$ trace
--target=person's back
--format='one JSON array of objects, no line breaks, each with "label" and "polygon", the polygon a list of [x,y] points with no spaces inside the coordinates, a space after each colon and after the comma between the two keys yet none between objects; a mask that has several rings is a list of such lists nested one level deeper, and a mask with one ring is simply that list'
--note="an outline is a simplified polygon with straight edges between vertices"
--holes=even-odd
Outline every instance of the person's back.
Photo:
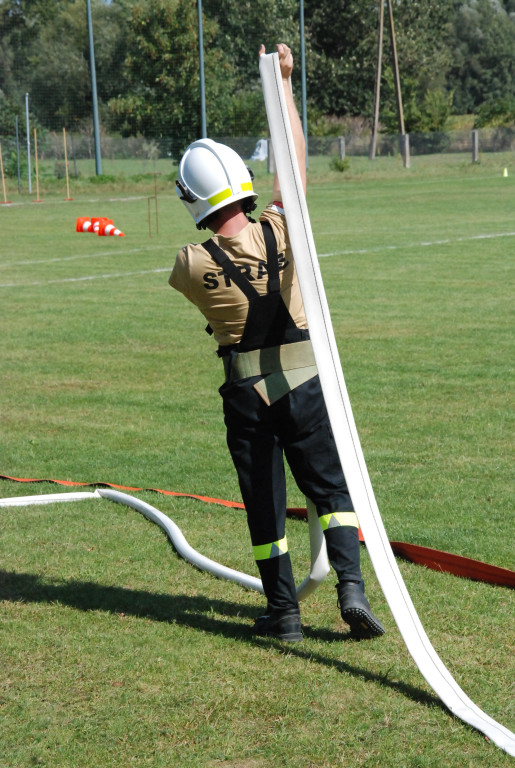
[{"label": "person's back", "polygon": [[[329,560],[338,576],[337,590],[341,614],[355,637],[372,637],[385,632],[366,601],[360,567],[358,525],[334,441],[316,367],[289,240],[278,179],[274,180],[273,203],[268,205],[257,223],[247,217],[255,207],[256,194],[244,162],[229,148],[206,139],[192,143],[180,162],[177,185],[178,193],[199,228],[209,228],[214,235],[201,244],[191,244],[180,250],[169,283],[196,305],[208,321],[224,365],[225,383],[221,386],[228,445],[237,472],[256,561],[267,600],[267,613],[256,620],[254,633],[292,641],[302,640],[300,613],[285,533],[286,507],[285,455],[298,487],[315,506],[325,536]],[[288,47],[278,45],[279,59],[296,150],[305,185],[305,142],[289,83],[292,60]]]},{"label": "person's back", "polygon": [[[169,283],[195,304],[205,317],[219,346],[236,344],[241,340],[248,311],[248,301],[240,289],[224,273],[201,244],[190,244],[179,252]],[[259,294],[266,294],[268,278],[266,247],[261,225],[247,220],[245,226],[234,236],[215,235],[211,238],[228,256]],[[284,214],[280,203],[269,204],[260,217],[260,221],[269,222],[277,244],[281,296],[297,326],[305,329],[307,325],[300,290],[290,246]]]}]

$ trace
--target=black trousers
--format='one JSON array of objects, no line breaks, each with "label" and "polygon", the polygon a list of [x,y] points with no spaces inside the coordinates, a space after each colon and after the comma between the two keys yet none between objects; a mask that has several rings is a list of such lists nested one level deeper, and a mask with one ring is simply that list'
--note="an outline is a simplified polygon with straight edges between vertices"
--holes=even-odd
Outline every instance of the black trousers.
[{"label": "black trousers", "polygon": [[[318,376],[315,376],[271,405],[265,403],[253,386],[255,378],[226,383],[219,389],[223,399],[228,446],[237,472],[253,547],[281,540],[285,536],[286,502],[285,457],[298,487],[315,505],[319,517],[335,511],[352,511],[353,507],[335,444]],[[329,559],[340,580],[361,581],[359,542],[357,527],[339,526],[325,531]],[[286,609],[297,605],[289,555],[285,554],[257,561],[270,609]]]}]

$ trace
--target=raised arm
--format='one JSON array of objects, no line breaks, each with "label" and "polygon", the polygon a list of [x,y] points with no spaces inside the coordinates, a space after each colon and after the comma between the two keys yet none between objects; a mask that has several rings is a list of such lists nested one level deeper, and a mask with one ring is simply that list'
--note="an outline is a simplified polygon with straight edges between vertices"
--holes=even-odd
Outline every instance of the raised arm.
[{"label": "raised arm", "polygon": [[[279,56],[279,63],[281,72],[284,91],[294,142],[299,168],[304,190],[306,193],[306,144],[301,122],[295,102],[293,97],[290,78],[293,67],[293,57],[290,48],[284,44],[278,44],[277,49]],[[274,180],[273,199],[278,200],[282,199],[277,173]],[[259,55],[265,54],[266,50],[264,45],[260,46]]]}]

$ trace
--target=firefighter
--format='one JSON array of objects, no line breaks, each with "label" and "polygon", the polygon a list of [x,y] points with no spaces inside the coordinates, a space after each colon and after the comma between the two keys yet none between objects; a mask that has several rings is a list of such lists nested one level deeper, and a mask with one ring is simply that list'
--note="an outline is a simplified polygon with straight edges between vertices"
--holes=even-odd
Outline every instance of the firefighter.
[{"label": "firefighter", "polygon": [[[383,625],[373,614],[365,594],[361,571],[358,525],[332,433],[316,367],[289,239],[277,174],[274,181],[273,196],[256,223],[250,216],[257,200],[249,170],[235,151],[208,138],[193,142],[181,157],[176,191],[198,227],[214,233],[204,244],[189,244],[179,252],[168,283],[198,307],[207,320],[224,367],[225,383],[220,387],[229,449],[238,477],[255,558],[267,600],[266,613],[255,620],[254,634],[293,642],[302,640],[301,618],[285,531],[286,489],[284,457],[300,490],[315,506],[325,537],[329,561],[338,576],[337,595],[342,618],[350,625],[351,636],[361,639],[384,634]],[[283,86],[304,188],[306,184],[304,135],[289,83],[294,60],[288,46],[277,44]]]}]

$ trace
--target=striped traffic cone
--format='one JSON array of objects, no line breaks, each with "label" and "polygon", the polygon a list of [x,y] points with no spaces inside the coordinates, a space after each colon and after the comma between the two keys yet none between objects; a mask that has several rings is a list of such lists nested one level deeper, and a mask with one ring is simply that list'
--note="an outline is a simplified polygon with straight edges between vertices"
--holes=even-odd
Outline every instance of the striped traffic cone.
[{"label": "striped traffic cone", "polygon": [[112,220],[105,220],[100,223],[98,235],[103,236],[116,236],[125,237],[124,233],[114,226]]},{"label": "striped traffic cone", "polygon": [[111,223],[112,225],[112,220],[108,219],[105,217],[94,217],[91,219],[93,226],[92,230],[95,234],[99,234],[99,229],[103,222]]},{"label": "striped traffic cone", "polygon": [[90,217],[79,217],[76,221],[76,232],[89,232],[93,231],[93,225]]}]

